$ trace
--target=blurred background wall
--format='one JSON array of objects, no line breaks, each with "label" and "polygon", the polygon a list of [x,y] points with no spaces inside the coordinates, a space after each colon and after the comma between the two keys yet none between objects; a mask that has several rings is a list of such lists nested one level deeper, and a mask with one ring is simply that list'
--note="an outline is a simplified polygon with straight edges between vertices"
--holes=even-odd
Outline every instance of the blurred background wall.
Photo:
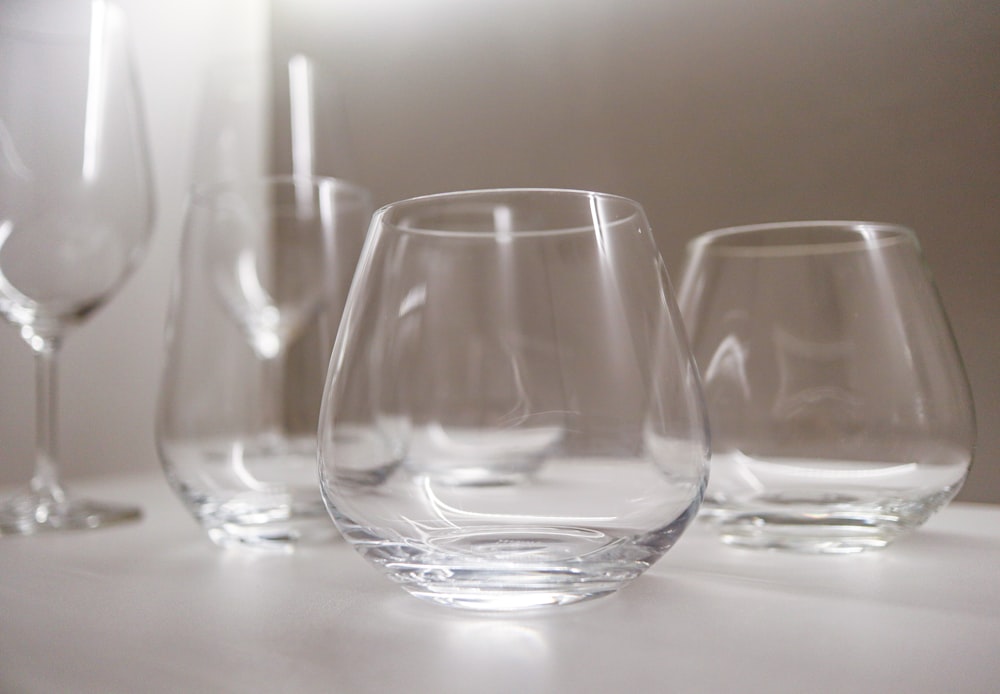
[{"label": "blurred background wall", "polygon": [[[898,222],[913,227],[921,238],[966,363],[977,404],[980,442],[973,471],[960,499],[1000,502],[1000,227],[1000,5],[994,0],[811,0],[796,3],[783,0],[482,0],[273,0],[271,8],[256,0],[177,0],[167,3],[121,0],[135,26],[161,194],[158,236],[147,262],[119,296],[66,342],[63,372],[63,452],[70,475],[155,468],[152,425],[169,278],[176,251],[184,189],[191,179],[198,106],[206,69],[225,52],[267,50],[276,78],[273,99],[286,99],[285,64],[296,53],[308,54],[337,93],[336,127],[317,156],[320,173],[347,175],[370,187],[380,203],[418,194],[494,186],[544,186],[594,189],[633,197],[645,205],[669,270],[677,275],[686,241],[705,230],[735,224],[801,219],[860,219]],[[0,334],[0,481],[22,480],[31,473],[31,359],[8,326]],[[270,153],[278,168],[290,157],[286,146]],[[286,123],[277,118],[275,143],[282,143]]]},{"label": "blurred background wall", "polygon": [[[264,0],[173,0],[159,3],[146,0],[115,0],[129,18],[137,73],[141,82],[151,146],[156,190],[157,220],[150,248],[138,270],[109,302],[65,337],[59,365],[59,411],[60,457],[66,479],[119,471],[156,471],[159,467],[153,438],[155,403],[163,354],[164,328],[170,283],[178,251],[184,201],[199,160],[196,149],[206,78],[212,67],[230,55],[261,51],[268,41],[268,7]],[[34,459],[34,378],[32,356],[11,325],[0,322],[0,483],[24,483],[30,478]]]},{"label": "blurred background wall", "polygon": [[634,197],[645,206],[670,272],[679,273],[684,244],[699,232],[734,224],[803,219],[860,219],[898,222],[913,227],[921,238],[966,361],[978,408],[980,447],[963,499],[1000,501],[1000,226],[1000,6],[995,2],[903,0],[714,1],[676,0],[496,0],[474,3],[451,0],[392,2],[282,0],[275,5],[272,22],[276,63],[301,50],[333,70],[345,96],[357,176],[383,202],[419,194],[492,186],[553,186],[599,190]]}]

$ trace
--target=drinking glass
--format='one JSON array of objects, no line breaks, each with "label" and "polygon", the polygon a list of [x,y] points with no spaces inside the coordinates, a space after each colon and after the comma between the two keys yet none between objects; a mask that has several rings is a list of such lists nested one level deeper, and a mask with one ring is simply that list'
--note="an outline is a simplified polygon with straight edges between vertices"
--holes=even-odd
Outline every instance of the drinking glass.
[{"label": "drinking glass", "polygon": [[[192,181],[199,185],[266,174],[319,175],[355,181],[357,174],[344,92],[338,81],[336,71],[311,55],[296,53],[282,62],[270,51],[255,51],[251,53],[214,60],[206,69],[199,104],[192,159]],[[228,26],[235,20],[229,12],[221,17]]]},{"label": "drinking glass", "polygon": [[213,541],[222,546],[243,545],[289,550],[297,543],[320,541],[337,534],[324,508],[319,491],[316,461],[316,428],[325,370],[346,293],[372,212],[368,191],[347,182],[328,178],[280,176],[198,187],[190,198],[168,329],[167,359],[161,385],[157,431],[158,450],[170,484]]},{"label": "drinking glass", "polygon": [[56,372],[57,354],[66,334],[104,304],[137,265],[147,245],[153,221],[153,191],[145,130],[129,49],[126,22],[120,9],[107,1],[71,2],[64,0],[5,1],[0,9],[0,314],[17,329],[34,356],[37,374],[36,425],[36,470],[27,489],[0,502],[0,534],[28,534],[46,530],[95,528],[139,517],[139,508],[77,499],[68,495],[58,475]]},{"label": "drinking glass", "polygon": [[949,326],[914,233],[897,225],[861,222],[809,222],[750,226],[713,231],[691,241],[678,298],[702,377],[712,427],[713,469],[703,514],[728,544],[846,554],[883,546],[922,524],[958,492],[970,466],[974,440],[974,418],[970,391]]},{"label": "drinking glass", "polygon": [[628,199],[592,192],[522,189],[451,193],[396,202],[375,213],[332,356],[320,417],[320,462],[323,497],[342,534],[369,561],[415,596],[458,608],[508,610],[571,603],[612,593],[644,572],[674,544],[698,509],[706,480],[708,443],[699,385],[663,265],[641,207]]}]

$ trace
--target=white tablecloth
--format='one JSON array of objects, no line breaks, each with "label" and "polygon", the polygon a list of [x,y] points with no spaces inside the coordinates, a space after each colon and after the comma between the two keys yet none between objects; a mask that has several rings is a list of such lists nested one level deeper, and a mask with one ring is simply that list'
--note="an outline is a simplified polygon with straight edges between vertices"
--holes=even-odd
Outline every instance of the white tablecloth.
[{"label": "white tablecloth", "polygon": [[571,607],[501,616],[462,612],[419,602],[381,576],[343,542],[284,555],[220,549],[209,543],[160,477],[104,478],[73,488],[106,500],[140,501],[146,514],[140,523],[90,532],[0,538],[0,693],[70,692],[380,692],[549,692],[907,692],[1000,692],[1000,507],[953,503],[916,534],[880,552],[849,556],[808,556],[727,548],[696,524],[654,568],[616,595]]}]

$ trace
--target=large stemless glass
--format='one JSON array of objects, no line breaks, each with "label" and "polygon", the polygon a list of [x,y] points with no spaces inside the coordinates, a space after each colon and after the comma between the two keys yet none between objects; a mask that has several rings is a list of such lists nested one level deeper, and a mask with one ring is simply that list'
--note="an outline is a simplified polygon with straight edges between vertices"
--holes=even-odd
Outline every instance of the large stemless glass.
[{"label": "large stemless glass", "polygon": [[447,605],[472,609],[506,610],[574,602],[612,593],[645,571],[673,545],[699,507],[707,474],[707,432],[696,369],[688,352],[667,277],[642,209],[633,201],[598,193],[529,189],[453,193],[414,199],[385,206],[374,216],[334,349],[320,417],[321,487],[329,509],[342,533],[365,558],[416,596]]},{"label": "large stemless glass", "polygon": [[975,435],[970,391],[952,335],[913,232],[891,224],[856,222],[810,222],[753,226],[713,231],[691,242],[678,298],[702,377],[713,433],[713,469],[704,514],[728,544],[815,552],[850,553],[883,546],[918,526],[956,495],[969,469]]},{"label": "large stemless glass", "polygon": [[123,14],[112,4],[99,0],[90,3],[61,0],[5,1],[0,9],[0,314],[15,327],[34,354],[37,367],[37,467],[28,489],[0,503],[0,534],[28,534],[44,530],[97,527],[139,517],[138,508],[72,499],[59,482],[56,441],[56,356],[67,330],[85,320],[119,288],[143,255],[152,226],[153,198],[148,151]]}]

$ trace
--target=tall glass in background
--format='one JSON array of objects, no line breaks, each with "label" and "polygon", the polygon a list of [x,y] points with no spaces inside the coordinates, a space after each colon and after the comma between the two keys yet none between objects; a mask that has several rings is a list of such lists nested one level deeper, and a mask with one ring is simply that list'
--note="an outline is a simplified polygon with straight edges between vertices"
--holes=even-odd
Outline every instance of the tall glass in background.
[{"label": "tall glass in background", "polygon": [[363,556],[413,595],[441,604],[470,609],[507,610],[564,604],[610,594],[643,573],[674,544],[698,509],[706,479],[708,446],[700,389],[664,269],[642,209],[633,201],[597,193],[531,189],[453,193],[398,202],[376,212],[352,288],[331,363],[320,420],[322,491],[339,529]]},{"label": "tall glass in background", "polygon": [[[220,57],[210,63],[203,76],[192,158],[192,183],[196,186],[275,174],[306,176],[319,175],[357,182],[357,170],[347,115],[346,97],[333,67],[308,54],[296,53],[281,61],[268,50],[255,44],[256,50]],[[243,27],[249,37],[256,33],[252,27]],[[259,41],[266,44],[268,39],[262,36]],[[227,26],[233,18],[225,16]]]},{"label": "tall glass in background", "polygon": [[213,541],[221,545],[243,545],[289,549],[299,542],[314,542],[336,534],[320,499],[316,463],[316,425],[324,375],[341,311],[371,213],[370,195],[364,189],[337,179],[310,177],[270,177],[247,182],[215,184],[196,189],[189,202],[168,330],[167,359],[161,385],[157,437],[160,455],[170,484]]},{"label": "tall glass in background", "polygon": [[66,0],[5,0],[0,7],[0,315],[16,329],[34,355],[37,369],[36,426],[37,453],[35,473],[27,489],[0,502],[0,534],[27,534],[48,530],[96,528],[140,517],[138,507],[83,500],[70,496],[59,479],[57,432],[57,356],[66,334],[104,304],[121,286],[142,258],[152,230],[154,197],[147,141],[125,17],[119,8],[107,1],[81,2]]},{"label": "tall glass in background", "polygon": [[890,224],[859,222],[804,222],[722,229],[698,237],[690,244],[678,298],[702,377],[713,433],[713,469],[703,514],[728,544],[845,554],[883,546],[919,526],[957,494],[970,466],[975,439],[973,405],[960,357],[916,238],[911,230]]}]

